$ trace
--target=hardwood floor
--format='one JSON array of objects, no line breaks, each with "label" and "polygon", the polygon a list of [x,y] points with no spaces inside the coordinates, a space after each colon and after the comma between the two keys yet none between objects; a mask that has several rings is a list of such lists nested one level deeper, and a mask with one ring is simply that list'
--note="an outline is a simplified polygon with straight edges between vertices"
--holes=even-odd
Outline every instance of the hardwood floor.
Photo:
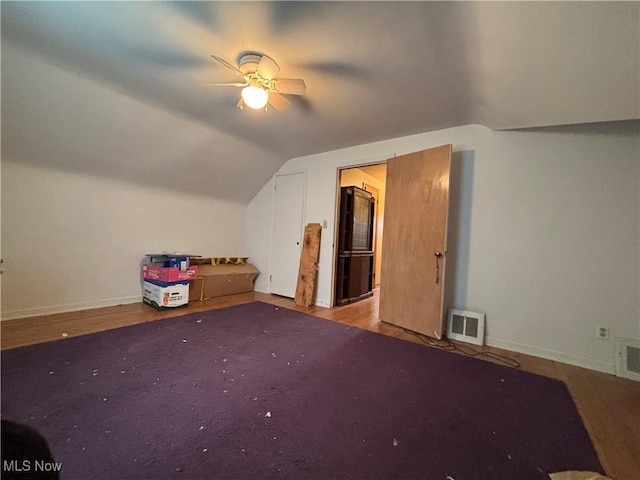
[{"label": "hardwood floor", "polygon": [[[640,383],[597,372],[552,361],[489,347],[473,347],[477,350],[505,356],[518,362],[522,370],[561,380],[567,385],[596,449],[607,476],[615,480],[640,480]],[[378,320],[378,296],[345,306],[328,309],[314,306],[307,308],[296,306],[292,299],[254,292],[189,303],[189,307],[173,310],[157,311],[142,303],[125,305],[1,322],[1,348],[7,349],[76,336],[207,310],[214,309],[256,301],[261,301],[409,341],[423,344],[425,340],[412,333]]]}]

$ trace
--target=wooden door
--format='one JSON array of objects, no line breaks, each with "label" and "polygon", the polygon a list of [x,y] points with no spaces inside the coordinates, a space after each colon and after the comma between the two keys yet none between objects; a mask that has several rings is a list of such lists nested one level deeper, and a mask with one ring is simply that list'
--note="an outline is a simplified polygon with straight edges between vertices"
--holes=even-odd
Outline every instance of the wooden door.
[{"label": "wooden door", "polygon": [[296,290],[301,249],[301,241],[303,229],[303,218],[305,174],[300,173],[280,175],[275,177],[274,217],[273,223],[269,292],[294,299]]},{"label": "wooden door", "polygon": [[452,145],[445,145],[431,149],[389,159],[387,163],[385,218],[382,259],[382,276],[379,311],[380,320],[432,337],[441,338],[443,330],[443,302],[445,275],[450,160]]}]

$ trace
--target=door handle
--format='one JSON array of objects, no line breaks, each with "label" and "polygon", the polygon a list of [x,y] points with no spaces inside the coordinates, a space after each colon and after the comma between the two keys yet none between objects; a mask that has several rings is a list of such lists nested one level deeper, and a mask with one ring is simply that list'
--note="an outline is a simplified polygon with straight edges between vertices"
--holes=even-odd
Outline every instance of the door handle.
[{"label": "door handle", "polygon": [[435,259],[435,267],[436,269],[435,282],[437,285],[440,281],[440,259],[444,256],[442,252],[436,250],[434,253]]}]

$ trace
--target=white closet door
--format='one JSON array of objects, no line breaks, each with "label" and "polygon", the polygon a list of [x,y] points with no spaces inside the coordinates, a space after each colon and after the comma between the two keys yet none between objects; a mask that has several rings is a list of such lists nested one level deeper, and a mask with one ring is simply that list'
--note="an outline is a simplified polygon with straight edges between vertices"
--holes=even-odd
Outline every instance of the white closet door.
[{"label": "white closet door", "polygon": [[295,173],[284,175],[276,175],[275,180],[274,205],[274,220],[273,224],[269,292],[275,294],[293,298],[295,294],[299,267],[303,226],[305,186],[305,173]]}]

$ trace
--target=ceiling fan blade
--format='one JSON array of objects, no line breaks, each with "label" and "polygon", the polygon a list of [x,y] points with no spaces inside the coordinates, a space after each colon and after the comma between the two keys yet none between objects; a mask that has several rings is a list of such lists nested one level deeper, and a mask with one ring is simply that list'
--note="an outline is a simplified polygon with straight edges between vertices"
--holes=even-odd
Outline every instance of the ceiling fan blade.
[{"label": "ceiling fan blade", "polygon": [[303,79],[279,78],[273,80],[274,86],[278,93],[298,95],[303,95],[306,89],[306,85]]},{"label": "ceiling fan blade", "polygon": [[265,55],[263,55],[260,60],[256,69],[257,73],[265,79],[270,80],[279,72],[280,68],[276,62],[269,57]]},{"label": "ceiling fan blade", "polygon": [[276,92],[271,92],[268,97],[268,103],[276,109],[280,111],[285,109],[289,106],[290,102],[283,96]]},{"label": "ceiling fan blade", "polygon": [[237,68],[225,60],[221,58],[214,55],[210,55],[212,59],[213,59],[234,72],[235,74],[244,79],[245,78],[245,74]]},{"label": "ceiling fan blade", "polygon": [[230,83],[209,83],[206,85],[211,86],[226,86],[239,87],[243,87],[248,85],[248,83],[232,82]]}]

